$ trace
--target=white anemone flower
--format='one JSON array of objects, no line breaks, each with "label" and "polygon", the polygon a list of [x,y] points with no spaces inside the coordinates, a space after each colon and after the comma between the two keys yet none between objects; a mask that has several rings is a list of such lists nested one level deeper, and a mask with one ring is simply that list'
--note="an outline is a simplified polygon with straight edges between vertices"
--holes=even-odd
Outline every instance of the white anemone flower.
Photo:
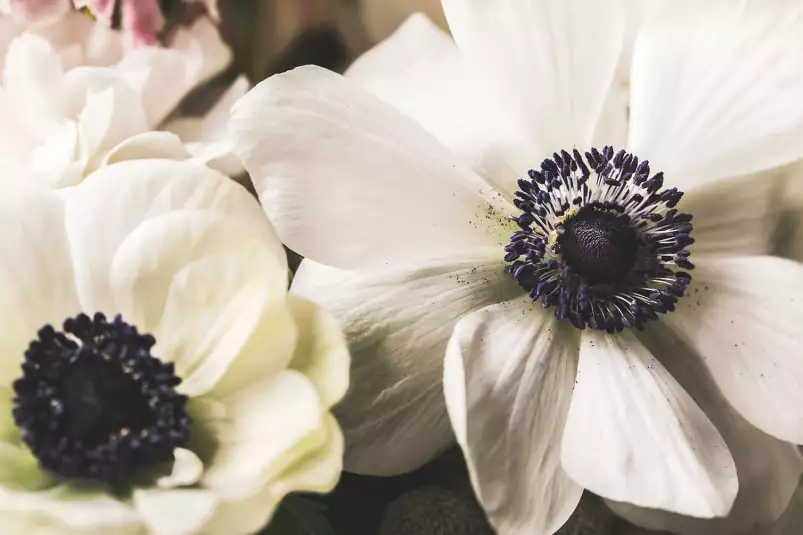
[{"label": "white anemone flower", "polygon": [[7,260],[0,269],[0,302],[3,313],[0,442],[0,523],[5,534],[162,534],[245,535],[259,530],[288,491],[329,491],[339,477],[344,439],[329,409],[344,394],[348,381],[348,354],[343,335],[332,318],[308,300],[287,294],[287,268],[283,249],[255,199],[236,182],[202,165],[165,160],[139,160],[110,165],[92,174],[80,187],[61,190],[7,188],[0,200],[0,238]]},{"label": "white anemone flower", "polygon": [[282,241],[305,257],[292,290],[328,306],[344,324],[352,353],[352,387],[338,410],[347,440],[346,470],[390,475],[416,469],[458,439],[478,498],[499,535],[553,534],[573,511],[584,488],[605,497],[616,511],[638,524],[686,534],[733,533],[777,518],[788,504],[803,469],[795,444],[803,444],[803,305],[803,265],[769,255],[780,183],[773,169],[803,157],[803,19],[799,2],[755,1],[674,2],[656,17],[646,16],[631,47],[629,93],[621,104],[614,77],[627,39],[629,12],[617,0],[444,0],[453,40],[418,15],[387,41],[357,61],[345,77],[309,66],[265,80],[234,106],[232,124],[237,148]]},{"label": "white anemone flower", "polygon": [[[196,119],[178,117],[168,121],[169,116],[188,92],[223,69],[232,57],[210,20],[201,19],[193,26],[176,34],[169,48],[151,47],[140,48],[117,58],[100,58],[80,36],[88,36],[80,18],[71,18],[49,34],[26,32],[12,40],[6,50],[0,99],[0,167],[5,168],[4,178],[16,181],[33,180],[46,187],[58,188],[77,184],[101,165],[114,159],[141,157],[182,152],[186,158],[205,163],[233,177],[241,171],[239,161],[231,154],[232,144],[226,137],[225,119],[231,104],[249,88],[245,78],[238,79],[205,117]],[[76,26],[73,35],[65,28],[72,24]],[[111,64],[103,66],[96,63],[114,60]]]}]

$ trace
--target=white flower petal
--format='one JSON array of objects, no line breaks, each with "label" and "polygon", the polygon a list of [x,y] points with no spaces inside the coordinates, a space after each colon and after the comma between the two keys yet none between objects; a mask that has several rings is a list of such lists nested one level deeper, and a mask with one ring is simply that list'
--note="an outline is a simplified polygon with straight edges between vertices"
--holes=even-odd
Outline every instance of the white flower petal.
[{"label": "white flower petal", "polygon": [[803,84],[803,71],[800,67],[803,51],[801,5],[795,2],[713,2],[675,2],[658,16],[650,18],[636,41],[632,70],[630,149],[672,178],[673,185],[681,187],[699,182],[765,170],[803,157],[803,107],[798,105]]},{"label": "white flower petal", "polygon": [[803,412],[789,408],[803,406],[803,354],[800,349],[802,339],[800,327],[803,322],[803,265],[793,261],[772,257],[745,257],[741,258],[696,258],[692,284],[687,297],[680,299],[675,312],[667,315],[665,321],[703,359],[725,397],[749,422],[771,435],[796,444],[803,444]]},{"label": "white flower petal", "polygon": [[165,125],[165,129],[178,135],[184,142],[209,141],[216,141],[228,138],[228,125],[232,108],[235,103],[248,92],[250,84],[246,76],[241,76],[236,79],[203,117],[182,117],[169,121]]},{"label": "white flower petal", "polygon": [[188,28],[180,28],[170,42],[170,48],[181,52],[187,59],[196,85],[203,83],[225,69],[231,61],[233,56],[232,52],[220,35],[217,25],[209,17],[198,17],[194,23]]},{"label": "white flower petal", "polygon": [[37,337],[38,330],[48,323],[59,327],[64,320],[80,311],[76,293],[71,256],[64,227],[64,201],[59,195],[46,191],[22,191],[8,187],[0,198],[0,225],[4,229],[0,236],[0,247],[6,259],[0,266],[0,321],[4,327],[0,331],[0,387],[8,387],[21,373],[20,367],[27,344]]},{"label": "white flower petal", "polygon": [[249,234],[249,230],[229,219],[206,212],[189,211],[152,218],[138,226],[119,247],[111,266],[111,279],[115,308],[142,330],[155,336],[157,343],[153,350],[161,359],[175,362],[177,373],[184,379],[179,390],[191,396],[197,396],[213,388],[263,324],[263,316],[269,315],[272,320],[282,319],[271,326],[276,343],[269,345],[275,351],[284,346],[285,356],[273,354],[279,370],[289,359],[295,339],[290,313],[275,314],[275,302],[283,303],[286,289],[286,272],[266,252],[261,242]]},{"label": "white flower petal", "polygon": [[121,32],[109,28],[102,24],[97,24],[83,12],[75,10],[71,10],[54,23],[42,28],[36,28],[35,32],[48,40],[59,54],[64,69],[69,69],[80,65],[109,66],[119,61],[122,57],[123,53]]},{"label": "white flower petal", "polygon": [[707,417],[678,383],[629,330],[613,335],[596,331],[583,331],[577,379],[563,439],[562,464],[568,474],[587,489],[607,498],[704,518],[727,515],[739,489],[734,462],[722,437]]},{"label": "white flower petal", "polygon": [[20,106],[17,112],[27,128],[44,136],[49,128],[54,125],[54,119],[60,117],[60,107],[62,103],[60,91],[63,79],[63,74],[59,59],[52,47],[45,39],[29,33],[15,39],[9,46],[6,55],[3,73],[3,87],[5,92],[15,98]]},{"label": "white flower petal", "polygon": [[212,516],[218,501],[215,493],[202,489],[136,489],[132,496],[133,505],[141,516],[151,532],[161,535],[190,535],[198,533],[208,519]]},{"label": "white flower petal", "polygon": [[142,535],[143,527],[142,520],[132,507],[112,497],[106,488],[93,486],[84,488],[78,484],[67,484],[37,492],[22,491],[18,492],[0,486],[0,516],[3,520],[3,528],[8,521],[17,530],[8,533],[46,535],[107,535],[111,533],[122,535]]},{"label": "white flower petal", "polygon": [[148,127],[143,109],[135,92],[121,83],[117,83],[100,91],[89,93],[86,98],[86,104],[80,115],[78,123],[81,155],[85,158],[93,159],[96,166],[100,163],[100,158],[106,155],[97,153],[107,151],[128,138],[146,131]]},{"label": "white flower petal", "polygon": [[156,481],[156,486],[162,489],[168,489],[192,486],[200,480],[203,472],[203,462],[191,451],[184,448],[176,448],[173,453],[174,457],[173,465],[170,475],[159,477]]},{"label": "white flower petal", "polygon": [[[23,164],[27,163],[29,170],[46,186],[52,188],[64,187],[77,184],[83,176],[85,161],[75,159],[78,151],[78,129],[76,123],[69,121],[63,121],[53,126],[48,136],[42,140],[40,144],[31,150],[27,159],[23,159]],[[26,174],[26,171],[21,171],[24,178]]]},{"label": "white flower petal", "polygon": [[516,180],[538,160],[538,152],[534,156],[532,146],[523,142],[527,134],[518,132],[504,122],[494,99],[482,91],[473,73],[466,64],[453,40],[422,14],[415,14],[410,17],[392,36],[360,57],[348,69],[345,76],[413,118],[464,161],[468,163],[503,195],[510,200],[517,187]]},{"label": "white flower petal", "polygon": [[779,200],[782,188],[782,175],[778,173],[761,173],[743,177],[719,180],[698,185],[686,191],[678,209],[694,216],[692,235],[696,241],[692,249],[694,255],[703,254],[733,255],[764,254],[771,252],[773,244],[773,236],[782,206]]},{"label": "white flower petal", "polygon": [[178,136],[169,132],[157,131],[149,131],[129,137],[110,150],[103,160],[102,165],[109,165],[128,160],[157,158],[162,159],[184,160],[192,157]]},{"label": "white flower petal", "polygon": [[231,108],[238,99],[245,95],[250,87],[250,83],[246,77],[240,76],[231,85],[211,109],[202,117],[180,117],[167,123],[164,128],[179,135],[186,144],[187,148],[199,162],[204,163],[230,177],[235,177],[245,172],[240,160],[234,153],[234,144],[228,129]]},{"label": "white flower petal", "polygon": [[219,401],[223,413],[221,418],[206,418],[193,411],[195,400],[190,401],[189,412],[199,425],[199,433],[212,434],[214,447],[210,452],[206,444],[192,450],[199,453],[206,467],[200,485],[213,490],[225,500],[238,500],[247,498],[295,463],[320,447],[321,434],[325,431],[324,409],[312,383],[300,373],[293,370],[284,370],[273,376],[264,377],[250,386]]},{"label": "white flower petal", "polygon": [[173,212],[205,211],[236,219],[248,233],[261,240],[278,261],[284,265],[285,254],[262,210],[246,190],[226,177],[204,166],[169,160],[135,160],[104,167],[91,174],[71,196],[66,211],[66,225],[74,258],[77,283],[84,311],[114,310],[109,276],[112,259],[127,236],[148,219]]},{"label": "white flower petal", "polygon": [[518,288],[504,271],[498,249],[492,249],[458,260],[435,260],[397,265],[383,269],[365,272],[343,271],[304,260],[294,279],[291,291],[323,305],[343,326],[352,356],[350,390],[336,411],[345,434],[347,446],[345,461],[346,469],[353,472],[384,475],[408,472],[419,467],[449,446],[453,439],[442,395],[442,359],[454,325],[461,316],[490,304],[503,301],[517,294]]},{"label": "white flower petal", "polygon": [[243,500],[220,502],[213,515],[203,527],[203,535],[243,535],[255,533],[265,526],[282,499],[291,491],[308,492],[328,492],[333,488],[339,477],[342,468],[343,438],[335,420],[331,415],[326,415],[326,433],[321,434],[322,444],[320,448],[304,458],[275,478],[257,493]]},{"label": "white flower petal", "polygon": [[624,37],[625,14],[620,1],[569,0],[443,0],[443,7],[453,35],[462,52],[487,82],[498,101],[510,109],[509,118],[517,121],[518,131],[527,133],[526,141],[532,148],[532,157],[536,162],[555,151],[589,146],[615,73]]},{"label": "white flower petal", "polygon": [[506,213],[487,204],[478,194],[485,184],[416,123],[337,74],[312,66],[271,77],[254,88],[233,109],[232,128],[237,152],[253,180],[262,203],[284,243],[307,258],[345,268],[423,257],[436,252],[507,242],[509,235]]},{"label": "white flower petal", "polygon": [[561,439],[572,394],[577,364],[577,340],[570,327],[556,322],[526,295],[516,299],[484,308],[461,319],[456,326],[448,347],[444,367],[444,389],[447,406],[458,442],[463,450],[477,497],[496,530],[503,534],[525,533],[536,535],[551,535],[563,525],[577,506],[583,489],[567,476],[560,465]]},{"label": "white flower petal", "polygon": [[128,52],[115,68],[127,83],[139,92],[149,125],[154,129],[165,119],[197,82],[196,74],[186,58],[180,51],[168,48],[156,47],[141,47]]},{"label": "white flower petal", "polygon": [[697,519],[664,511],[640,508],[629,504],[609,503],[618,514],[637,524],[653,529],[667,530],[680,535],[735,535],[744,534],[750,526],[764,526],[776,520],[785,510],[797,487],[803,468],[803,459],[795,446],[771,437],[751,425],[732,408],[722,395],[702,360],[674,336],[666,327],[659,324],[651,324],[640,337],[656,357],[689,393],[721,433],[736,463],[739,491],[730,514],[726,518],[708,519]]},{"label": "white flower petal", "polygon": [[295,320],[298,331],[304,335],[299,338],[290,367],[301,372],[315,385],[324,406],[331,407],[344,396],[348,388],[349,380],[348,372],[350,356],[343,333],[339,325],[328,312],[311,301],[291,294],[288,298],[288,304]]}]

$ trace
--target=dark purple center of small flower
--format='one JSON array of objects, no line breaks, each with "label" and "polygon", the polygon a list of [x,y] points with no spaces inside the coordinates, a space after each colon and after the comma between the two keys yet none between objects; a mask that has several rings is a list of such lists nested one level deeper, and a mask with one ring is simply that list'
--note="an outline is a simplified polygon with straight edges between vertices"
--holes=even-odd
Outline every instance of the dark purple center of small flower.
[{"label": "dark purple center of small flower", "polygon": [[569,319],[579,330],[587,327],[614,332],[633,327],[641,329],[645,322],[671,311],[690,283],[691,277],[685,270],[693,269],[688,248],[693,243],[691,215],[682,213],[675,208],[684,194],[675,188],[663,189],[663,173],[651,174],[649,164],[622,150],[615,154],[611,146],[602,150],[592,149],[583,156],[576,149],[570,154],[564,150],[543,161],[539,170],[530,170],[526,179],[519,179],[514,203],[523,213],[511,218],[521,229],[513,234],[506,248],[507,269],[535,302],[540,299],[544,308],[554,307],[556,319]]},{"label": "dark purple center of small flower", "polygon": [[119,315],[110,323],[103,314],[98,313],[91,318],[84,314],[65,320],[62,331],[56,331],[49,324],[42,328],[25,353],[21,377],[14,382],[15,397],[13,415],[23,440],[37,457],[44,468],[58,476],[112,482],[128,476],[142,468],[171,460],[174,448],[182,446],[188,441],[190,419],[185,410],[187,398],[174,390],[182,380],[175,375],[172,363],[165,363],[149,354],[155,340],[151,335],[138,333],[135,327],[123,321]]}]

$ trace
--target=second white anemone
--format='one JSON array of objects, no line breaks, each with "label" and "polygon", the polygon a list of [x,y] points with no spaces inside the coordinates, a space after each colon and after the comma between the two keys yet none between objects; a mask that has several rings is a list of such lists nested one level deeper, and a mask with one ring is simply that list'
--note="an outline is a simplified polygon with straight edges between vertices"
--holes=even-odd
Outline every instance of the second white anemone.
[{"label": "second white anemone", "polygon": [[92,174],[79,186],[59,191],[6,188],[0,201],[0,243],[6,257],[0,269],[0,307],[3,325],[0,341],[0,524],[7,533],[245,535],[260,530],[288,491],[329,491],[338,479],[342,462],[343,437],[329,409],[344,394],[348,383],[348,355],[342,334],[333,320],[310,301],[287,294],[287,269],[283,250],[255,199],[231,179],[200,165],[164,160],[140,160],[110,165]]},{"label": "second white anemone", "polygon": [[[793,2],[673,2],[666,12],[644,22],[630,54],[626,36],[630,14],[617,0],[448,0],[443,3],[454,41],[420,17],[412,18],[396,35],[357,61],[345,78],[311,66],[265,80],[233,108],[237,147],[283,242],[306,257],[292,289],[331,308],[344,323],[353,353],[352,388],[339,409],[347,438],[346,470],[384,474],[413,470],[449,446],[454,435],[464,452],[478,498],[500,535],[550,535],[567,520],[585,488],[608,498],[616,509],[638,523],[686,533],[734,532],[781,515],[801,475],[801,459],[792,443],[803,444],[803,333],[803,265],[769,255],[778,184],[769,170],[803,157],[803,80],[800,6]],[[615,83],[616,68],[631,63],[629,91]]]}]

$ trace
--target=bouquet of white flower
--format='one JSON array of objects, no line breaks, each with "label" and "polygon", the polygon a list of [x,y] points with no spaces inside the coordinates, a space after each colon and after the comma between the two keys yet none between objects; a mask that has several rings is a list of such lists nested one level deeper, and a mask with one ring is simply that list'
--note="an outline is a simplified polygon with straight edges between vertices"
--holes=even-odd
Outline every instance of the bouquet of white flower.
[{"label": "bouquet of white flower", "polygon": [[803,5],[797,0],[444,0],[408,2],[368,0],[203,0],[8,0],[0,3],[0,246],[6,255],[0,266],[0,445],[0,532],[14,534],[249,535],[800,535],[803,455]]}]

